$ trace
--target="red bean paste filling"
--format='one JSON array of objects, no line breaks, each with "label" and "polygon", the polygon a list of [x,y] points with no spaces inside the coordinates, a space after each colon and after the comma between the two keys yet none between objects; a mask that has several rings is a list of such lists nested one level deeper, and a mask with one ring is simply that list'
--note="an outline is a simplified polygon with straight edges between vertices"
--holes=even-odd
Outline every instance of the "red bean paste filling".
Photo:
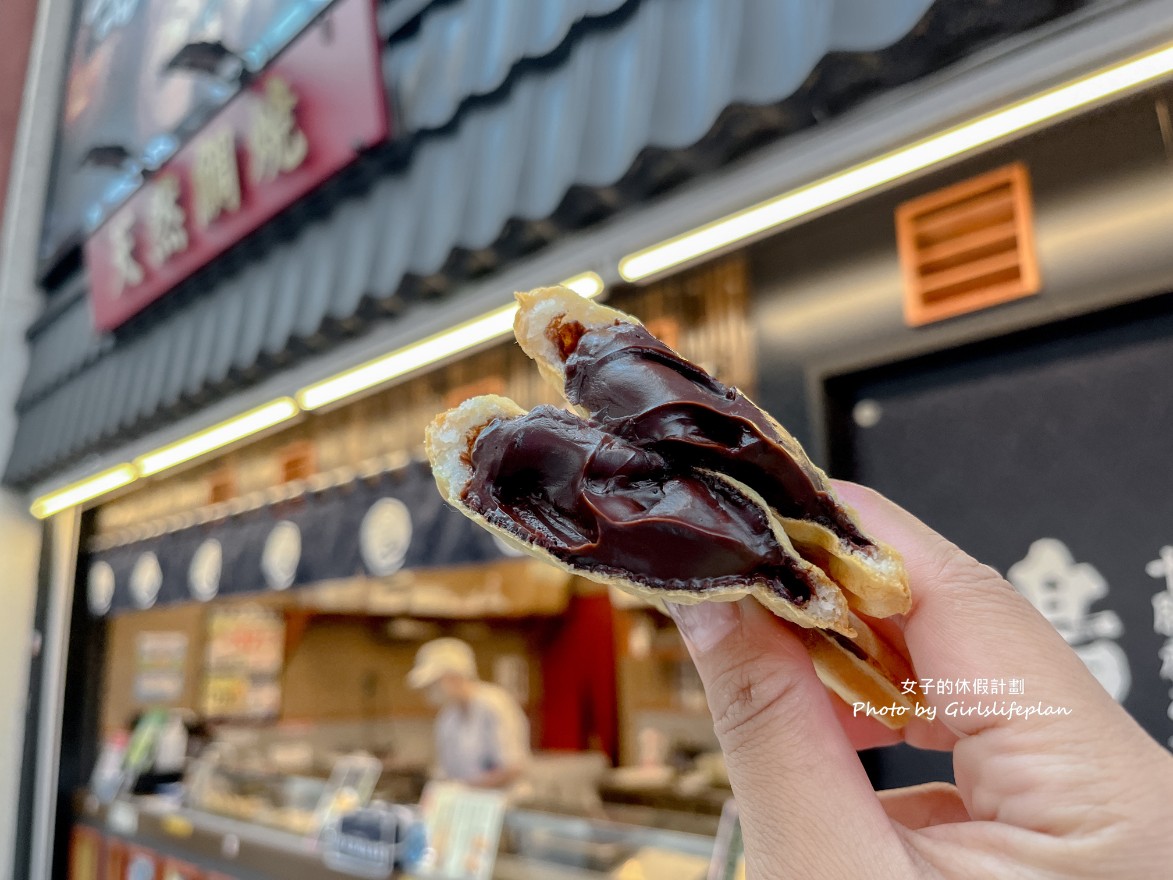
[{"label": "red bean paste filling", "polygon": [[791,455],[776,428],[738,389],[718,383],[702,369],[686,361],[640,326],[620,322],[602,329],[586,330],[579,323],[555,321],[547,333],[565,360],[567,399],[589,412],[591,423],[640,447],[658,453],[679,466],[717,470],[739,480],[759,493],[780,515],[816,522],[859,549],[874,546],[858,530],[842,508],[823,490],[806,462]]},{"label": "red bean paste filling", "polygon": [[756,582],[797,605],[808,601],[813,590],[807,573],[777,542],[765,512],[728,483],[714,476],[680,466],[654,451],[640,447],[552,406],[540,406],[526,415],[489,422],[470,443],[471,477],[463,492],[463,502],[491,523],[580,569],[629,580],[649,587],[704,592]]}]

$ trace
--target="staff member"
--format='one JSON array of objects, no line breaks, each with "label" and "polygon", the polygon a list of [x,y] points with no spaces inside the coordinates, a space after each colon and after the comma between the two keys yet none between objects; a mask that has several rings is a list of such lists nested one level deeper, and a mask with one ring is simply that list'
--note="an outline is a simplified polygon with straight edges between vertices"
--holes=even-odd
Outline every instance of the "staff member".
[{"label": "staff member", "polygon": [[435,745],[439,769],[444,777],[477,787],[505,788],[517,781],[523,773],[530,756],[528,720],[516,700],[503,687],[479,680],[473,651],[466,642],[453,638],[440,638],[427,643],[420,648],[407,679],[410,688],[426,691],[430,701],[441,707],[435,723]]}]

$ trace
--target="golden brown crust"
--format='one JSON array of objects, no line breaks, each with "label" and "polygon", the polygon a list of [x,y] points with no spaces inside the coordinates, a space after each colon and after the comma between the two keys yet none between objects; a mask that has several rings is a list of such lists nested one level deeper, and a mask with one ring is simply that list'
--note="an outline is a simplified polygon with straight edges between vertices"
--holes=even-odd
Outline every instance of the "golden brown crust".
[{"label": "golden brown crust", "polygon": [[[906,659],[876,636],[867,625],[856,619],[857,637],[851,641],[855,651],[833,633],[811,629],[798,631],[819,677],[826,687],[840,697],[849,706],[861,702],[877,711],[874,717],[889,728],[900,729],[911,720],[920,701],[919,695],[903,693],[902,682],[915,679]],[[871,654],[865,646],[871,647]]]},{"label": "golden brown crust", "polygon": [[[803,556],[826,571],[848,594],[848,602],[852,609],[872,617],[882,618],[907,612],[911,606],[911,597],[902,558],[897,550],[872,538],[874,553],[860,550],[846,545],[826,528],[810,521],[782,518],[783,526],[796,547]],[[841,504],[844,509],[855,519],[854,510]]]},{"label": "golden brown crust", "polygon": [[537,364],[540,374],[564,397],[565,371],[564,363],[548,333],[551,323],[555,321],[580,323],[586,330],[598,329],[620,322],[640,324],[638,320],[627,314],[584,298],[564,287],[555,286],[515,293],[519,307],[514,323],[515,336],[521,348]]},{"label": "golden brown crust", "polygon": [[[780,517],[781,524],[803,556],[819,565],[846,591],[848,604],[854,609],[873,617],[884,617],[909,611],[911,599],[903,562],[897,552],[886,544],[873,540],[871,548],[861,549],[841,539],[822,526],[808,521]],[[518,344],[536,363],[541,374],[565,397],[565,366],[549,331],[552,324],[576,322],[588,330],[611,326],[618,322],[640,324],[633,316],[584,298],[564,287],[549,287],[515,294],[519,307],[514,326]],[[759,411],[777,433],[780,445],[807,475],[818,489],[833,498],[859,530],[858,520],[851,508],[839,500],[827,475],[811,461],[796,439],[759,406]]]}]

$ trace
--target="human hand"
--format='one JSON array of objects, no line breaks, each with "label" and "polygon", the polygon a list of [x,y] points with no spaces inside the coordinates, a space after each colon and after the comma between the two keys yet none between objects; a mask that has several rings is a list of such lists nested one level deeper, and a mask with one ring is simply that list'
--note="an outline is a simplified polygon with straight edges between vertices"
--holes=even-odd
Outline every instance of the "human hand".
[{"label": "human hand", "polygon": [[[1024,717],[945,715],[946,703],[990,703],[990,697],[926,694],[925,701],[939,710],[935,722],[916,718],[898,732],[860,716],[823,688],[799,639],[782,622],[752,600],[670,607],[703,680],[741,817],[748,877],[757,880],[780,878],[1173,878],[1173,756],[1149,737],[1105,691],[1048,622],[993,569],[981,565],[898,506],[864,487],[837,481],[839,496],[857,510],[867,532],[903,553],[912,587],[912,611],[877,627],[895,642],[905,642],[919,676],[955,679],[1025,678],[1028,701],[1069,708],[1071,714]],[[923,748],[952,750],[956,785],[934,784],[874,793],[855,750],[901,741]]]}]

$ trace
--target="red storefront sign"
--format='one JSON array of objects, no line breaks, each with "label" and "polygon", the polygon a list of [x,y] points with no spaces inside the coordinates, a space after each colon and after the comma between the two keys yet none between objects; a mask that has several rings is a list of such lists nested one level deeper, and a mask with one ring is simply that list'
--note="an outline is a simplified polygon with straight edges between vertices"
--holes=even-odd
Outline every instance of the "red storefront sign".
[{"label": "red storefront sign", "polygon": [[102,330],[114,329],[174,288],[180,282],[351,162],[361,151],[387,138],[389,127],[372,1],[339,0],[130,198],[84,245],[95,325]]}]

